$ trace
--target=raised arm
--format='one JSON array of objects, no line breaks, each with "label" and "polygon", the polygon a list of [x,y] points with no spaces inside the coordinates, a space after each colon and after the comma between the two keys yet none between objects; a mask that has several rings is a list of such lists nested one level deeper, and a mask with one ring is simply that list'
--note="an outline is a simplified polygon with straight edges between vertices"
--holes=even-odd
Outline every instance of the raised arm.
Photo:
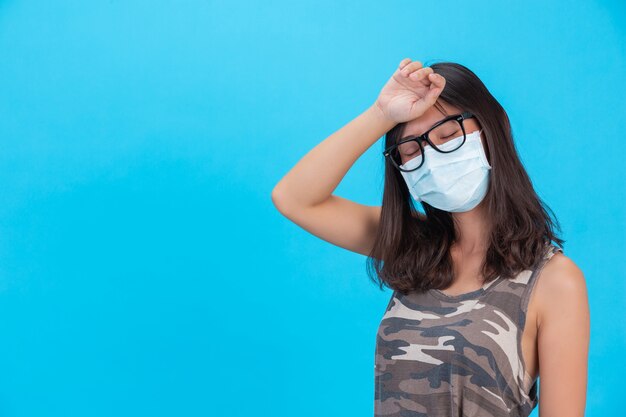
[{"label": "raised arm", "polygon": [[422,67],[421,63],[407,58],[402,61],[380,93],[376,101],[354,119],[310,150],[278,183],[272,191],[272,200],[277,209],[285,216],[311,233],[333,244],[367,256],[373,246],[379,222],[381,207],[363,205],[332,194],[349,169],[362,154],[375,142],[398,123],[417,118],[436,101],[446,82],[429,67]]}]

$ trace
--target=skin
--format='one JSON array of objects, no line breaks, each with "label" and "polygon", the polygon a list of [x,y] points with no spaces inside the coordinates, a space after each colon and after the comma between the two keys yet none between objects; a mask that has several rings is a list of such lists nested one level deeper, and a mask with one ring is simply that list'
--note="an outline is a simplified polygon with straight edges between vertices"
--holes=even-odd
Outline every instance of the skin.
[{"label": "skin", "polygon": [[[404,58],[381,91],[376,101],[358,116],[310,150],[279,182],[272,191],[272,201],[281,214],[316,236],[332,244],[368,256],[375,240],[382,207],[361,204],[332,194],[349,169],[364,152],[397,123],[408,122],[405,135],[420,134],[444,116],[433,106],[445,85],[445,79],[417,61]],[[585,278],[582,272],[572,260],[563,254],[557,252],[545,265],[531,295],[525,328],[522,335],[522,355],[530,375],[534,378],[541,374],[539,412],[540,417],[583,417],[586,398],[587,362],[590,333],[590,315]],[[489,226],[482,203],[468,212],[452,213],[458,232],[459,239],[451,249],[455,273],[454,282],[445,292],[452,295],[471,291],[483,286],[478,272],[486,251],[487,231]],[[463,121],[467,133],[478,129],[475,118]],[[438,101],[448,113],[458,113],[462,110]]]}]

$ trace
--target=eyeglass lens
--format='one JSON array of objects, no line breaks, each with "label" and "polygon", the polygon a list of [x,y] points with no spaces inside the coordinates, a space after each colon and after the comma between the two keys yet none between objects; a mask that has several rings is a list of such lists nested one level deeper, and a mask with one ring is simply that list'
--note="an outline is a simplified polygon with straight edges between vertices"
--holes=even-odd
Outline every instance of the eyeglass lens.
[{"label": "eyeglass lens", "polygon": [[[428,137],[435,148],[448,152],[456,150],[463,144],[464,140],[456,141],[459,143],[451,149],[447,147],[441,147],[456,138],[463,137],[464,133],[458,120],[453,119],[447,121],[433,129],[428,133]],[[420,166],[423,157],[421,148],[416,140],[410,140],[400,145],[393,151],[391,155],[397,165],[407,164],[411,160],[411,166]],[[430,145],[429,142],[424,141],[420,144],[427,149]],[[420,158],[414,161],[412,160],[416,158]]]}]

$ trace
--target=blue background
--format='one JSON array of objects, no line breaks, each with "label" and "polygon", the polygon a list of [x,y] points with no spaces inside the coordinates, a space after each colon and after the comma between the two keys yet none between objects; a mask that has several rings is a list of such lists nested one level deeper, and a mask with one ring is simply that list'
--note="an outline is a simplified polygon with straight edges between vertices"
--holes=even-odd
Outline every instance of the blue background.
[{"label": "blue background", "polygon": [[[617,415],[622,409],[626,340],[625,302],[626,194],[625,146],[626,8],[620,1],[485,2],[187,1],[34,1],[0,0],[0,416],[365,416],[373,414],[373,369],[375,334],[391,292],[381,292],[365,277],[365,257],[328,244],[288,221],[272,206],[272,187],[305,153],[368,107],[402,59],[457,61],[474,70],[509,113],[518,150],[537,190],[562,222],[565,253],[586,273],[592,318],[587,416]],[[335,193],[365,204],[381,204],[383,165],[380,140],[357,161]]]}]

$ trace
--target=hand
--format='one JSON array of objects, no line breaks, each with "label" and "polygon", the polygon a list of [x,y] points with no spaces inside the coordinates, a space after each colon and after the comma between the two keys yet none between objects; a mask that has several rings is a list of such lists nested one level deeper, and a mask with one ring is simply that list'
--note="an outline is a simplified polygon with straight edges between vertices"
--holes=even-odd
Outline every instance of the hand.
[{"label": "hand", "polygon": [[422,67],[421,62],[406,58],[401,61],[398,68],[382,89],[376,101],[378,107],[387,118],[397,123],[409,121],[421,116],[429,107],[433,105],[445,87],[445,77],[435,73],[431,67]]}]

